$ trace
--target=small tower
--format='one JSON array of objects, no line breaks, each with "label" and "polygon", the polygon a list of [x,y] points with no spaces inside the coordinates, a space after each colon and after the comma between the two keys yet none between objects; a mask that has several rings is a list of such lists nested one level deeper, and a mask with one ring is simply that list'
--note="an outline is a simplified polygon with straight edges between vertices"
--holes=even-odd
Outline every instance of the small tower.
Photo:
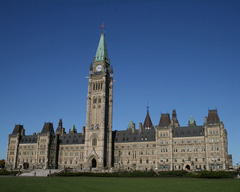
[{"label": "small tower", "polygon": [[74,123],[71,128],[69,130],[69,134],[77,133],[77,128],[76,130]]},{"label": "small tower", "polygon": [[62,119],[60,119],[59,122],[58,126],[56,130],[56,134],[58,134],[62,136],[62,135],[66,134],[65,129],[64,127],[63,129],[62,123]]},{"label": "small tower", "polygon": [[191,116],[189,122],[188,120],[188,125],[191,126],[196,126],[196,123],[193,117],[194,116]]},{"label": "small tower", "polygon": [[172,115],[172,121],[175,127],[180,127],[177,117],[177,115],[176,110],[173,110]]},{"label": "small tower", "polygon": [[152,123],[149,113],[149,106],[147,106],[147,112],[143,126],[143,129],[154,129],[154,125]]}]

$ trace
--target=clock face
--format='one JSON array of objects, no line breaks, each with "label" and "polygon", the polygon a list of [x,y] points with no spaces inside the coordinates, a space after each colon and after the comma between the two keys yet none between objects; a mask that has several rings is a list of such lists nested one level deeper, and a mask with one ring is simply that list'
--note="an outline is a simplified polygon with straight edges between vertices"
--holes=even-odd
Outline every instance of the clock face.
[{"label": "clock face", "polygon": [[101,65],[97,65],[96,67],[96,71],[99,72],[102,70],[102,66]]}]

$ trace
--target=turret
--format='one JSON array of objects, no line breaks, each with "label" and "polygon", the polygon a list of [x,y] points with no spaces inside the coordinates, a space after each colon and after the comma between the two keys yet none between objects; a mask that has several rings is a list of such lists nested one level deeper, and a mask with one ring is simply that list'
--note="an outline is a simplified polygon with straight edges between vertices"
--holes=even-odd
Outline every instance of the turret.
[{"label": "turret", "polygon": [[69,132],[70,134],[77,133],[77,128],[76,130],[74,123],[71,128],[70,127]]}]

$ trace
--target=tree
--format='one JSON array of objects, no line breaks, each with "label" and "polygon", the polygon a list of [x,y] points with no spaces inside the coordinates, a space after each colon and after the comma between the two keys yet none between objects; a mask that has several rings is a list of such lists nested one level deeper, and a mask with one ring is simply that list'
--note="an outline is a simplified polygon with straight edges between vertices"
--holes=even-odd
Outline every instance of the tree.
[{"label": "tree", "polygon": [[5,160],[3,159],[1,160],[0,161],[0,168],[5,168]]}]

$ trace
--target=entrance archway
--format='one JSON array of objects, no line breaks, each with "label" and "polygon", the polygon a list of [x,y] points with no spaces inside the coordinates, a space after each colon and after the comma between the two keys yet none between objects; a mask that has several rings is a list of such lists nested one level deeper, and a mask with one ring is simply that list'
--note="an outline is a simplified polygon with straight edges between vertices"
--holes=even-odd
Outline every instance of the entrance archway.
[{"label": "entrance archway", "polygon": [[96,168],[97,167],[97,163],[95,158],[93,158],[92,161],[92,168]]},{"label": "entrance archway", "polygon": [[190,170],[190,166],[188,165],[186,165],[185,169]]}]

